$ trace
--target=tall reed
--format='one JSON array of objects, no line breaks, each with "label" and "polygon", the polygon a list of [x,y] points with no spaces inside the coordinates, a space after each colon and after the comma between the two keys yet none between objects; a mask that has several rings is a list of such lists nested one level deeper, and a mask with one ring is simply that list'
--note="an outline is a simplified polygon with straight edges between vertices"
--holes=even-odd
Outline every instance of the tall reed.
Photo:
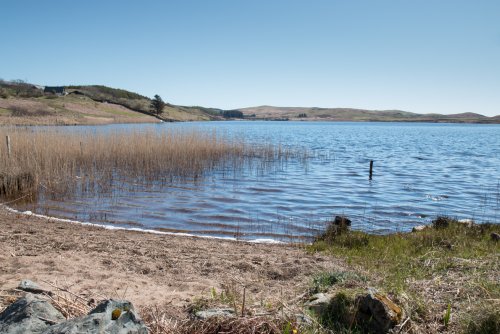
[{"label": "tall reed", "polygon": [[[110,191],[114,181],[127,180],[136,182],[170,182],[177,179],[198,179],[215,169],[227,169],[236,170],[241,168],[251,161],[258,161],[263,166],[287,160],[293,152],[278,145],[266,145],[252,146],[242,139],[230,138],[215,131],[186,130],[111,132],[94,132],[90,131],[71,133],[66,129],[48,128],[0,128],[0,136],[3,142],[0,146],[0,174],[5,179],[28,173],[34,179],[35,191],[41,187],[47,191],[64,195],[79,190],[89,190]],[[5,185],[4,196],[17,194],[18,190]],[[11,151],[9,156],[5,142],[6,135],[10,137]]]}]

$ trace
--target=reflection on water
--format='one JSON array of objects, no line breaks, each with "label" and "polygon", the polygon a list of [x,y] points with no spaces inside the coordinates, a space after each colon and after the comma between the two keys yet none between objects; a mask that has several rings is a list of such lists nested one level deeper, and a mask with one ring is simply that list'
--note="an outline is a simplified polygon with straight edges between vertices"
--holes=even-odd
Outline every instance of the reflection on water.
[{"label": "reflection on water", "polygon": [[[248,142],[281,144],[286,147],[305,148],[313,155],[306,164],[298,159],[292,159],[272,169],[215,170],[201,180],[183,181],[164,181],[157,184],[141,184],[134,180],[117,184],[111,196],[98,196],[90,194],[77,194],[74,198],[61,201],[42,194],[38,203],[24,205],[20,208],[50,215],[123,226],[140,226],[159,230],[235,237],[245,239],[266,238],[287,239],[292,236],[299,239],[309,237],[324,227],[326,221],[335,215],[344,214],[352,218],[354,228],[380,233],[408,230],[418,224],[427,223],[434,217],[440,214],[499,223],[500,214],[500,125],[462,125],[440,124],[271,122],[207,122],[203,123],[179,123],[155,125],[118,125],[95,127],[71,127],[68,131],[124,131],[150,128],[160,131],[171,128],[179,128],[222,131],[230,136],[244,136]],[[368,180],[369,160],[374,160],[374,174],[372,182]]]}]

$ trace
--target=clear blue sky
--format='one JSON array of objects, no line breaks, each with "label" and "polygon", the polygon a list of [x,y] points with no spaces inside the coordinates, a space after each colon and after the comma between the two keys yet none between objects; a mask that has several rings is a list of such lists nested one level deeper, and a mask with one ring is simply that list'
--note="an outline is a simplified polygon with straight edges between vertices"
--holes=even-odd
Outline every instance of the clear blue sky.
[{"label": "clear blue sky", "polygon": [[167,101],[177,104],[230,108],[260,105],[338,107],[350,107],[374,109],[399,109],[422,113],[445,113],[476,112],[488,115],[500,115],[500,1],[424,0],[374,1],[296,0],[260,0],[94,1],[2,1],[0,8],[0,78],[27,80],[34,83],[52,85],[81,84],[101,84],[135,91],[148,96],[158,93]]}]

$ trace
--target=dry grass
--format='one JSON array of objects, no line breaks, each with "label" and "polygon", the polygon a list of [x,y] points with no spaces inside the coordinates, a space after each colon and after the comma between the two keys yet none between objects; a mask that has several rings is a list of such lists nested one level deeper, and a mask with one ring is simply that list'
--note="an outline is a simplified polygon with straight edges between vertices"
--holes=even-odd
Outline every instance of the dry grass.
[{"label": "dry grass", "polygon": [[[130,181],[139,182],[170,182],[180,179],[196,180],[205,176],[207,172],[217,169],[236,171],[250,163],[258,162],[260,169],[290,157],[291,152],[280,147],[271,145],[255,147],[239,139],[230,139],[216,132],[184,131],[161,131],[93,133],[91,131],[80,133],[71,133],[66,130],[52,129],[1,128],[0,133],[2,140],[0,147],[0,175],[5,176],[1,180],[28,173],[33,177],[35,190],[42,188],[49,193],[65,196],[76,191],[92,191],[97,193],[110,192],[116,182]],[[19,187],[3,184],[3,195],[14,197],[20,195]],[[8,134],[11,142],[11,154],[8,154],[5,139]]]},{"label": "dry grass", "polygon": [[212,317],[205,320],[198,320],[191,318],[177,319],[173,318],[169,312],[157,306],[143,308],[141,311],[141,316],[151,334],[190,334],[194,333],[205,334],[215,334],[219,333],[236,334],[271,334],[292,333],[292,329],[296,327],[290,322],[277,316],[251,316],[227,318]]}]

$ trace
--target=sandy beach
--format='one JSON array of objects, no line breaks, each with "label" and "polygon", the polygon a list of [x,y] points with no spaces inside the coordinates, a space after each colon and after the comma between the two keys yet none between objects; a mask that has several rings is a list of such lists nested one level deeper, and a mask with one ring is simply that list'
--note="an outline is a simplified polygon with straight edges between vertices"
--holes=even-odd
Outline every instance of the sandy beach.
[{"label": "sandy beach", "polygon": [[342,267],[334,259],[315,254],[307,254],[301,247],[291,245],[259,244],[192,237],[184,237],[99,228],[61,222],[13,213],[0,207],[0,264],[0,290],[9,291],[15,288],[22,279],[30,279],[47,288],[51,288],[51,284],[68,289],[75,293],[93,298],[126,298],[138,306],[170,304],[181,307],[188,305],[194,298],[208,297],[213,287],[218,291],[229,288],[239,290],[245,286],[248,300],[268,303],[277,298],[292,300],[305,292],[313,273]]}]

